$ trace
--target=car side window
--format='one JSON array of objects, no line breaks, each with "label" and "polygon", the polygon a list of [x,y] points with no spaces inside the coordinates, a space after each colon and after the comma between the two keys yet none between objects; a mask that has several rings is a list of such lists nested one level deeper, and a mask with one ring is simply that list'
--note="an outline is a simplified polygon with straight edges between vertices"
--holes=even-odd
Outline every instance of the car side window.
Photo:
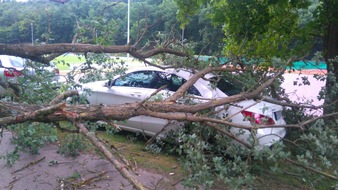
[{"label": "car side window", "polygon": [[212,78],[211,79],[211,83],[227,95],[230,96],[238,94],[242,93],[240,87],[233,84],[222,78],[214,77]]},{"label": "car side window", "polygon": [[[158,89],[159,88],[165,85],[166,85],[168,90],[176,92],[186,81],[186,80],[174,74],[167,73],[163,72],[157,72],[157,74],[155,78],[154,76],[154,81],[151,82],[150,88]],[[187,93],[194,95],[201,96],[200,92],[198,90],[195,86],[191,86],[188,90]]]},{"label": "car side window", "polygon": [[112,85],[113,86],[119,86],[132,87],[149,88],[150,82],[154,79],[155,75],[155,72],[153,71],[140,71],[136,72],[130,73],[129,74],[122,76],[121,77],[116,79]]}]

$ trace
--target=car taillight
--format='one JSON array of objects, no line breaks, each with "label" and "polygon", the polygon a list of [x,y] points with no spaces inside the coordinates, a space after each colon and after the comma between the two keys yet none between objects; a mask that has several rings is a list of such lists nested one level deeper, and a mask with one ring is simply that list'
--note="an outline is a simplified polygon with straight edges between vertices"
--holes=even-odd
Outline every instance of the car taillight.
[{"label": "car taillight", "polygon": [[275,123],[273,119],[267,116],[260,114],[247,111],[242,111],[241,113],[251,122],[256,124],[265,125],[274,125]]},{"label": "car taillight", "polygon": [[4,71],[4,75],[7,77],[11,77],[20,76],[23,74],[19,71],[15,70],[10,70],[6,69]]},{"label": "car taillight", "polygon": [[55,68],[54,71],[54,73],[59,75],[60,73],[59,69],[57,68]]}]

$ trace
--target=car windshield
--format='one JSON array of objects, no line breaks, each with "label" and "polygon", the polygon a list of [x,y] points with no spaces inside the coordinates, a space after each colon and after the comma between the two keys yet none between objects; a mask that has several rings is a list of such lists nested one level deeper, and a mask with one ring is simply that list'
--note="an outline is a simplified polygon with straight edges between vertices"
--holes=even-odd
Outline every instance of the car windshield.
[{"label": "car windshield", "polygon": [[227,95],[230,96],[242,93],[240,87],[229,82],[222,78],[217,77],[213,77],[212,79],[211,77],[212,84],[213,84],[219,89]]},{"label": "car windshield", "polygon": [[[164,86],[170,91],[176,92],[186,81],[186,80],[176,75],[170,73],[155,71],[136,71],[120,77],[114,80],[110,80],[104,85],[108,87],[114,86],[135,87],[141,88],[158,89]],[[199,92],[195,86],[191,86],[187,91],[187,93],[199,96],[201,96],[200,92]]]}]

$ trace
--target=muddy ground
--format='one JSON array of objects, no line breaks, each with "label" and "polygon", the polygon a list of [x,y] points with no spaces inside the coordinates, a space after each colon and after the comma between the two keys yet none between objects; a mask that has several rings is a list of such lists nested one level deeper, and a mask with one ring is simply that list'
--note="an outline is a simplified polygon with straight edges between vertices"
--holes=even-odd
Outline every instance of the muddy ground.
[{"label": "muddy ground", "polygon": [[[18,161],[12,166],[7,165],[5,159],[0,159],[0,190],[58,190],[82,189],[99,190],[130,190],[134,189],[132,185],[129,181],[122,177],[120,173],[114,168],[110,162],[97,155],[87,154],[74,157],[65,157],[57,153],[57,145],[53,144],[49,144],[40,150],[38,155],[32,155],[29,153],[21,153]],[[151,189],[158,189],[179,190],[184,189],[182,185],[170,179],[170,175],[165,176],[148,171],[144,169],[137,169],[137,178],[145,186]],[[0,156],[4,156],[9,152],[13,151],[14,147],[11,143],[12,134],[8,131],[4,131],[3,137],[0,137]]]}]

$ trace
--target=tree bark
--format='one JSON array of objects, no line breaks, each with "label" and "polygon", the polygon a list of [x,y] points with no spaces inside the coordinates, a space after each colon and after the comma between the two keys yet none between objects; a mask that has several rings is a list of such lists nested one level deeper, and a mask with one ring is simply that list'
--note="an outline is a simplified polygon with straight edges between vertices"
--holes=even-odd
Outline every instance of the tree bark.
[{"label": "tree bark", "polygon": [[76,126],[82,134],[84,134],[90,142],[98,148],[105,156],[115,167],[123,176],[131,182],[136,189],[140,190],[144,190],[148,189],[143,186],[128,169],[125,165],[120,163],[111,152],[111,151],[107,149],[107,148],[103,143],[98,140],[94,133],[91,133],[83,124],[79,122],[75,122]]},{"label": "tree bark", "polygon": [[[325,31],[324,36],[324,44],[323,42],[324,50],[324,58],[327,64],[327,70],[329,74],[332,73],[334,78],[327,77],[326,84],[327,96],[325,100],[325,105],[331,105],[324,109],[324,113],[330,113],[338,111],[338,107],[337,94],[334,93],[335,90],[337,90],[338,78],[338,24],[338,1],[334,0],[324,0],[324,11],[323,13],[326,26],[324,26]],[[335,57],[336,59],[332,61]]]},{"label": "tree bark", "polygon": [[178,56],[188,56],[188,54],[184,52],[171,49],[165,47],[152,49],[148,51],[144,52],[138,51],[136,45],[126,45],[108,46],[88,44],[80,44],[58,43],[60,44],[55,44],[33,45],[35,46],[25,44],[21,44],[17,45],[17,44],[12,45],[6,44],[0,44],[0,54],[12,55],[30,59],[44,63],[52,61],[43,56],[50,54],[61,54],[70,52],[83,53],[91,52],[92,53],[128,53],[136,58],[141,60],[145,60],[146,58],[161,54],[166,53],[172,54]]}]

